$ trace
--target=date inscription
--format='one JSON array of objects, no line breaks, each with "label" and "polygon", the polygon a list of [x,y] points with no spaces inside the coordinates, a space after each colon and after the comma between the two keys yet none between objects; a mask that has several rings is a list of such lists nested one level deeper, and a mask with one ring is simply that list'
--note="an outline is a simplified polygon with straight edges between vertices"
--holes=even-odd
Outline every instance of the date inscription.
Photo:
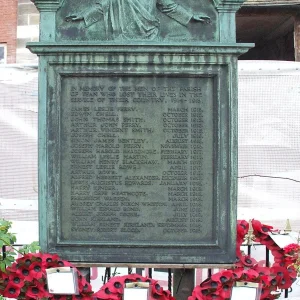
[{"label": "date inscription", "polygon": [[114,242],[120,244],[133,240],[139,243],[198,243],[212,240],[214,207],[213,190],[214,173],[213,168],[214,152],[213,148],[214,124],[213,82],[211,78],[187,77],[150,77],[125,76],[111,77],[63,77],[62,82],[60,126],[61,171],[61,238],[65,241],[78,240],[96,242]]}]

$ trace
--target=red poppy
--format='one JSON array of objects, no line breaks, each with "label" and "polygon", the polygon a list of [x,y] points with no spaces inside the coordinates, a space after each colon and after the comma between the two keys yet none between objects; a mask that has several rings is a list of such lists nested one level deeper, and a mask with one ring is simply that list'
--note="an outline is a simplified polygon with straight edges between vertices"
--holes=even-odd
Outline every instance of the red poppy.
[{"label": "red poppy", "polygon": [[270,282],[272,279],[272,277],[267,275],[262,276],[260,277],[260,281],[259,282],[261,283],[262,287],[268,287],[270,286]]},{"label": "red poppy", "polygon": [[71,263],[67,261],[63,260],[57,260],[56,266],[59,267],[68,267],[75,268],[75,266]]},{"label": "red poppy", "polygon": [[201,283],[200,286],[201,287],[205,289],[213,290],[217,290],[220,285],[221,287],[221,283],[216,281],[214,281],[210,279],[208,279],[208,280]]},{"label": "red poppy", "polygon": [[91,284],[87,282],[85,284],[81,286],[80,291],[82,294],[88,294],[93,293]]},{"label": "red poppy", "polygon": [[43,270],[42,266],[40,262],[34,262],[30,265],[29,270],[29,271],[33,278],[38,279],[40,279],[46,276],[44,269]]},{"label": "red poppy", "polygon": [[15,263],[13,264],[17,264],[17,268],[22,267],[29,268],[29,267],[33,261],[31,255],[25,255],[22,257],[17,259]]},{"label": "red poppy", "polygon": [[84,276],[81,276],[79,272],[78,273],[78,282],[79,290],[81,291],[85,290],[86,292],[90,292],[92,289],[90,283],[86,280]]},{"label": "red poppy", "polygon": [[120,280],[120,276],[116,276],[118,277],[112,277],[107,284],[106,284],[110,292],[115,293],[123,294],[124,288],[124,283],[121,282],[124,280]]},{"label": "red poppy", "polygon": [[[172,297],[173,298],[171,295],[171,292],[168,290],[164,290],[163,293],[166,298],[169,299]],[[173,299],[175,300],[175,298]]]},{"label": "red poppy", "polygon": [[33,262],[37,262],[42,263],[42,258],[43,254],[41,253],[29,253],[25,255],[27,259],[29,259]]},{"label": "red poppy", "polygon": [[231,283],[223,285],[222,289],[219,292],[220,296],[224,299],[226,299],[230,298],[232,290],[233,283]]},{"label": "red poppy", "polygon": [[225,300],[217,293],[212,293],[208,295],[203,299],[210,300]]},{"label": "red poppy", "polygon": [[19,266],[15,261],[11,266],[6,267],[6,271],[7,273],[12,272],[16,272]]},{"label": "red poppy", "polygon": [[0,272],[0,281],[4,283],[7,283],[9,280],[9,274],[4,272]]},{"label": "red poppy", "polygon": [[193,298],[194,297],[199,297],[197,296],[201,295],[202,288],[198,285],[197,285],[194,289],[192,293]]},{"label": "red poppy", "polygon": [[243,220],[238,220],[237,223],[237,242],[239,245],[243,243],[245,235],[246,235],[249,229],[249,223],[247,221]]},{"label": "red poppy", "polygon": [[260,221],[252,219],[254,220],[252,220],[252,224],[254,231],[256,231],[262,233],[267,236],[264,237],[267,238],[268,236],[268,232],[270,232],[273,228],[272,226],[266,225],[261,223]]},{"label": "red poppy", "polygon": [[153,294],[156,294],[160,296],[164,295],[163,291],[164,293],[164,291],[162,287],[158,284],[158,282],[157,282],[153,284],[151,284],[151,290]]},{"label": "red poppy", "polygon": [[18,298],[19,294],[20,296],[21,289],[20,287],[16,285],[12,282],[8,282],[2,294],[4,297],[11,298]]},{"label": "red poppy", "polygon": [[22,280],[25,280],[29,282],[33,281],[34,277],[33,276],[30,272],[29,268],[23,267],[19,268],[16,272],[16,275],[21,276],[19,277],[24,279]]},{"label": "red poppy", "polygon": [[59,256],[56,254],[43,254],[42,257],[42,263],[45,269],[46,268],[52,268],[50,267],[56,266],[57,268],[57,261],[60,261],[61,260]]},{"label": "red poppy", "polygon": [[242,277],[244,269],[242,268],[237,268],[239,267],[233,269],[233,278],[236,280],[240,279]]},{"label": "red poppy", "polygon": [[271,267],[270,272],[276,276],[285,277],[283,276],[288,276],[288,272],[286,268],[282,267]]},{"label": "red poppy", "polygon": [[219,272],[212,275],[211,278],[214,282],[215,281],[222,283],[222,284],[227,282],[233,279],[233,272],[230,270],[226,270]]},{"label": "red poppy", "polygon": [[281,258],[282,260],[283,256],[283,251],[281,250],[275,250],[271,251],[271,252],[275,259],[276,258]]},{"label": "red poppy", "polygon": [[[127,274],[129,275],[121,276],[124,280],[124,282],[130,282],[141,281],[142,276],[141,276],[137,274]],[[151,281],[154,279],[148,279]]]},{"label": "red poppy", "polygon": [[273,265],[271,266],[274,267],[288,268],[294,263],[286,261],[279,258],[277,258],[273,261],[275,261]]},{"label": "red poppy", "polygon": [[291,278],[286,276],[284,277],[278,278],[278,288],[281,289],[287,289],[291,286],[293,282]]},{"label": "red poppy", "polygon": [[78,295],[72,295],[72,300],[91,300],[91,296],[89,295],[87,295],[89,296],[80,294]]},{"label": "red poppy", "polygon": [[15,285],[19,287],[19,288],[23,287],[25,283],[23,279],[23,276],[19,276],[19,275],[15,273],[11,273],[13,274],[10,274],[8,278],[10,282],[13,282],[14,284]]},{"label": "red poppy", "polygon": [[201,288],[200,286],[200,288],[197,295],[197,299],[206,299],[206,298],[211,292],[212,291],[206,288]]},{"label": "red poppy", "polygon": [[294,253],[298,253],[300,250],[300,245],[293,243],[291,244],[290,244],[284,247],[283,249],[285,254],[288,254],[293,255]]},{"label": "red poppy", "polygon": [[268,267],[264,267],[257,265],[254,268],[254,269],[257,273],[258,271],[259,276],[269,275],[270,273],[270,268]]},{"label": "red poppy", "polygon": [[287,269],[288,272],[290,277],[293,279],[296,279],[297,275],[297,271],[296,270],[293,266],[289,266]]},{"label": "red poppy", "polygon": [[[236,259],[236,261],[235,266],[239,268],[244,268],[245,266],[245,265],[250,264],[252,265],[254,262],[250,256],[246,256],[243,252],[239,251],[241,252],[237,252]],[[245,263],[245,262],[246,258],[247,260],[246,264]]]},{"label": "red poppy", "polygon": [[246,256],[241,256],[240,259],[241,263],[245,266],[248,267],[252,267],[257,264],[257,261],[255,259],[248,255],[244,255]]},{"label": "red poppy", "polygon": [[98,298],[96,299],[107,300],[105,299],[110,300],[118,300],[122,299],[122,295],[120,294],[113,294],[108,291],[105,291],[107,290],[101,288],[98,292],[93,294],[93,298],[94,297]]},{"label": "red poppy", "polygon": [[46,296],[51,295],[40,285],[36,284],[28,287],[26,292],[26,296],[34,299],[38,299],[48,297]]},{"label": "red poppy", "polygon": [[272,267],[271,269],[271,273],[272,273],[274,277],[271,282],[274,281],[272,282],[276,281],[277,285],[280,289],[285,289],[291,286],[292,282],[289,273],[286,268],[282,267]]},{"label": "red poppy", "polygon": [[52,295],[51,293],[51,299],[54,300],[67,300],[67,297],[69,296],[65,295]]},{"label": "red poppy", "polygon": [[259,274],[256,270],[249,268],[251,269],[245,270],[244,271],[244,277],[246,280],[255,281],[256,281],[257,278],[258,280]]}]

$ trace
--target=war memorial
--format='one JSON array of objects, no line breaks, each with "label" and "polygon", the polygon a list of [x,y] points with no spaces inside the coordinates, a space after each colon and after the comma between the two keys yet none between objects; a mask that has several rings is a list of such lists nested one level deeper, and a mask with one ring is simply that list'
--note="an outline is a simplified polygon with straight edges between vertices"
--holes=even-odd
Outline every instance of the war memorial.
[{"label": "war memorial", "polygon": [[126,266],[162,266],[174,268],[192,268],[204,266],[231,265],[235,260],[235,248],[237,177],[237,58],[251,48],[250,44],[237,44],[235,36],[235,13],[243,2],[239,0],[159,0],[155,1],[137,0],[64,0],[33,0],[40,13],[40,41],[26,46],[39,57],[39,199],[40,241],[43,251],[58,254],[62,257],[79,265]]}]

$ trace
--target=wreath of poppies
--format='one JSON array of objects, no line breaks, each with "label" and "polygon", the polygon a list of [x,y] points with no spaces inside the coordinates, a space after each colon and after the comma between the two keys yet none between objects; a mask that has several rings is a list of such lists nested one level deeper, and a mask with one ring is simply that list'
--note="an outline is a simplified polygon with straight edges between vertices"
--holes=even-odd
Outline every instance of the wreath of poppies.
[{"label": "wreath of poppies", "polygon": [[100,300],[121,300],[124,293],[124,288],[126,283],[141,282],[148,282],[150,287],[150,291],[149,298],[151,300],[176,300],[171,295],[170,291],[164,289],[157,283],[159,282],[150,278],[144,277],[137,274],[131,274],[129,275],[112,277],[106,284],[102,286],[100,290],[94,295]]},{"label": "wreath of poppies", "polygon": [[300,245],[298,244],[293,243],[289,245],[288,245],[283,249],[285,254],[285,260],[288,265],[289,263],[289,266],[293,266],[295,269],[299,277],[300,275]]},{"label": "wreath of poppies", "polygon": [[[28,299],[40,299],[44,298],[62,300],[66,300],[79,299],[83,300],[88,299],[96,299],[103,300],[105,299],[118,300],[122,299],[125,284],[133,282],[148,282],[150,287],[150,300],[175,300],[169,291],[162,288],[157,281],[149,278],[134,274],[112,277],[98,292],[94,293],[90,284],[72,264],[67,261],[60,259],[58,255],[54,255],[38,253],[29,253],[18,259],[9,267],[6,268],[6,272],[0,272],[0,294],[5,297],[9,298]],[[78,275],[79,295],[52,295],[48,290],[46,276],[46,269],[58,267],[70,267],[75,269]]]},{"label": "wreath of poppies", "polygon": [[273,227],[263,224],[256,220],[252,220],[253,232],[251,239],[256,242],[266,246],[270,251],[274,257],[274,264],[270,267],[263,267],[258,265],[257,261],[250,256],[243,253],[240,248],[249,234],[249,223],[244,220],[237,222],[237,243],[236,248],[237,262],[233,268],[221,271],[213,275],[204,281],[198,286],[194,290],[188,300],[211,300],[209,299],[225,300],[230,299],[232,288],[236,282],[241,281],[254,282],[259,284],[262,290],[261,299],[268,300],[280,298],[280,293],[276,292],[281,289],[286,289],[290,287],[295,280],[297,275],[296,271],[293,265],[295,261],[295,256],[286,255],[288,250],[280,249],[268,234],[272,231]]},{"label": "wreath of poppies", "polygon": [[[175,300],[169,291],[162,288],[156,280],[135,274],[112,277],[98,292],[94,293],[91,286],[81,274],[70,262],[62,260],[56,255],[37,253],[29,253],[18,259],[9,267],[6,268],[5,272],[0,272],[0,294],[8,298],[28,299],[29,300],[45,298],[51,299],[66,300],[78,299],[121,300],[124,293],[125,283],[140,282],[148,282],[150,287],[150,300]],[[254,282],[259,284],[262,290],[261,299],[266,300],[277,299],[281,294],[275,292],[279,289],[288,289],[296,279],[299,265],[299,258],[300,246],[296,244],[292,244],[282,249],[278,247],[269,235],[273,228],[256,220],[252,220],[253,233],[249,237],[249,223],[243,220],[237,222],[237,243],[236,248],[237,260],[235,266],[231,269],[222,270],[204,281],[200,285],[196,287],[188,300],[208,300],[212,299],[223,300],[229,300],[231,295],[232,288],[236,282],[241,281]],[[54,295],[48,292],[46,276],[46,269],[58,267],[70,267],[75,269],[78,275],[79,295]],[[240,249],[245,240],[250,238],[253,241],[266,246],[270,251],[274,257],[274,264],[270,267],[262,267],[250,256],[243,253]]]},{"label": "wreath of poppies", "polygon": [[[29,253],[18,259],[9,267],[6,268],[6,272],[0,272],[0,294],[8,298],[31,299],[39,299],[43,298],[54,299],[91,299],[91,295],[93,295],[92,287],[74,266],[67,261],[61,260],[57,255],[53,255],[38,253]],[[56,267],[71,267],[76,269],[78,277],[79,295],[66,296],[54,295],[48,292],[46,277],[46,269]]]}]

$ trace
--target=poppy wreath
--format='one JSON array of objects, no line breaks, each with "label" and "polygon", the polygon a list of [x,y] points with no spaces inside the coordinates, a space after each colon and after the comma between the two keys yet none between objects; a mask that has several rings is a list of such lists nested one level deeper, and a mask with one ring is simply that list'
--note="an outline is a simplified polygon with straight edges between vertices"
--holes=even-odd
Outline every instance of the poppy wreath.
[{"label": "poppy wreath", "polygon": [[236,252],[237,260],[233,268],[220,271],[204,281],[198,286],[196,286],[192,294],[187,300],[208,300],[212,299],[223,300],[230,300],[232,288],[236,282],[241,281],[254,282],[259,284],[262,290],[260,300],[267,300],[276,299],[281,296],[277,291],[281,289],[288,289],[296,279],[297,273],[290,256],[286,256],[287,250],[282,249],[270,238],[269,233],[273,231],[273,227],[262,223],[256,220],[252,220],[253,233],[251,237],[253,241],[266,246],[270,251],[274,257],[274,264],[270,267],[265,267],[259,266],[258,262],[250,256],[243,253],[240,248],[249,233],[249,222],[240,219],[237,223],[237,239]]},{"label": "poppy wreath", "polygon": [[[10,266],[6,268],[6,272],[0,272],[0,294],[5,297],[9,298],[24,299],[39,299],[43,298],[54,299],[90,299],[93,294],[91,285],[86,280],[77,269],[68,262],[60,259],[58,255],[54,255],[38,253],[29,253],[18,259]],[[62,296],[50,294],[47,288],[46,273],[46,269],[56,267],[71,267],[77,270],[79,289],[79,295]]]},{"label": "poppy wreath", "polygon": [[285,261],[289,266],[293,266],[295,268],[298,275],[299,277],[300,273],[300,245],[298,244],[292,243],[294,244],[290,244],[285,247],[284,246]]},{"label": "poppy wreath", "polygon": [[102,300],[121,300],[123,296],[124,292],[124,288],[126,283],[139,282],[148,282],[150,287],[150,300],[176,300],[171,295],[170,291],[164,289],[160,286],[156,280],[138,275],[139,274],[128,274],[130,275],[112,277],[106,284],[102,286],[100,290],[96,293],[94,295],[97,299]]}]

